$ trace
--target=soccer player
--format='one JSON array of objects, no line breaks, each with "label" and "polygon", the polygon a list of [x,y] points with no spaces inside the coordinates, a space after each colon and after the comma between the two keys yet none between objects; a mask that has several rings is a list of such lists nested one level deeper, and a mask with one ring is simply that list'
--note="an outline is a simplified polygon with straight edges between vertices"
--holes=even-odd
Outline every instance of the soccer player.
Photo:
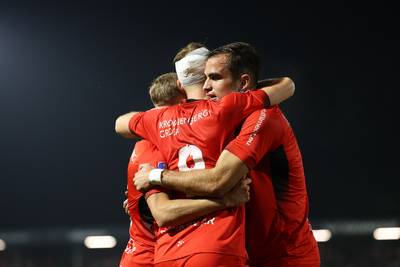
[{"label": "soccer player", "polygon": [[[232,94],[219,101],[201,100],[193,102],[189,102],[172,107],[147,111],[143,113],[129,113],[118,118],[116,122],[116,131],[124,136],[132,137],[133,133],[154,143],[166,158],[170,168],[182,170],[210,168],[214,166],[220,152],[233,137],[233,133],[236,128],[247,115],[267,104],[276,104],[288,98],[294,92],[294,86],[290,78],[283,78],[280,83],[254,92]],[[175,261],[179,259],[187,266],[197,266],[201,264],[207,266],[229,265],[234,266],[245,266],[247,257],[244,246],[244,217],[243,208],[232,208],[234,209],[220,211],[206,217],[202,220],[175,228],[168,228],[157,241],[157,252],[155,256],[155,264],[161,266],[170,266],[170,261]],[[155,169],[150,175],[151,180],[157,180],[161,174],[161,169]],[[188,99],[191,95],[186,91]]]},{"label": "soccer player", "polygon": [[[145,196],[134,187],[133,182],[133,176],[138,171],[141,164],[149,164],[160,168],[165,166],[166,162],[155,146],[146,140],[142,140],[136,143],[128,165],[128,174],[127,178],[128,192],[128,200],[126,206],[131,219],[131,223],[129,231],[130,237],[126,248],[123,253],[120,263],[120,267],[137,267],[154,266],[154,248],[156,237],[154,233],[153,220],[152,213],[157,223],[155,226],[170,226],[188,222],[202,216],[220,209],[237,206],[241,205],[249,199],[248,185],[249,181],[245,179],[241,182],[222,199],[184,199],[170,200],[167,194],[162,192],[150,195],[150,193]],[[155,79],[150,87],[149,93],[153,104],[157,107],[173,105],[177,104],[186,97],[178,88],[176,82],[178,76],[174,73],[168,73],[162,75]],[[146,202],[146,197],[150,207],[150,212]]]},{"label": "soccer player", "polygon": [[[162,174],[162,178],[157,182],[151,182],[190,194],[201,195],[223,195],[245,173],[251,168],[250,176],[253,180],[251,200],[246,209],[246,246],[249,254],[251,266],[320,266],[318,247],[312,233],[308,220],[308,200],[301,154],[295,136],[288,122],[278,107],[257,111],[247,118],[238,137],[227,146],[217,161],[216,167],[208,170],[179,173],[167,171]],[[231,92],[232,84],[236,84],[238,90],[254,88],[257,80],[258,62],[254,60],[243,64],[243,60],[238,57],[243,49],[248,49],[247,45],[242,43],[233,43],[214,50],[209,54],[205,72],[207,76],[204,88],[209,96],[223,97]],[[141,183],[147,188],[148,174],[138,173],[134,183],[141,188]]]},{"label": "soccer player", "polygon": [[[136,190],[132,178],[139,169],[140,164],[147,163],[157,167],[162,167],[166,164],[164,159],[153,144],[145,140],[141,140],[136,143],[129,161],[127,173],[127,184],[128,200],[126,206],[131,221],[129,231],[130,238],[121,258],[119,267],[148,267],[153,266],[154,254],[155,236],[153,226],[153,219],[142,193]],[[184,94],[176,88],[172,87],[167,87],[168,90],[164,90],[163,99],[158,98],[153,92],[151,88],[149,92],[152,100],[155,106],[173,105],[186,98]],[[175,78],[177,75],[167,74],[159,78],[164,82]]]}]

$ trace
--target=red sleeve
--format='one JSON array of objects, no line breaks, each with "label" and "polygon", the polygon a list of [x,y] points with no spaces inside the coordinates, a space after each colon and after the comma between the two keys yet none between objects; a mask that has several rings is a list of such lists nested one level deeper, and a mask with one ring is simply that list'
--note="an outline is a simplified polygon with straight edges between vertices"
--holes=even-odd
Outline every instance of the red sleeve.
[{"label": "red sleeve", "polygon": [[[163,156],[161,152],[151,143],[145,140],[141,140],[136,146],[135,150],[137,157],[138,165],[145,163],[149,163],[155,168],[165,168],[167,167],[165,158]],[[164,192],[168,193],[168,190],[158,186],[151,189],[147,192],[146,191],[145,198],[146,198],[155,193]]]},{"label": "red sleeve", "polygon": [[146,135],[145,126],[145,120],[144,118],[145,112],[142,112],[138,113],[133,116],[132,117],[129,122],[129,128],[130,130],[133,134],[145,139],[148,139],[144,136]]},{"label": "red sleeve", "polygon": [[282,128],[276,112],[276,108],[271,109],[263,109],[252,113],[245,121],[238,136],[228,144],[225,149],[235,155],[246,164],[246,166],[250,169],[254,168],[267,152],[275,149],[277,145],[280,141],[283,135],[283,126]]},{"label": "red sleeve", "polygon": [[168,194],[169,192],[169,190],[165,188],[160,186],[156,186],[145,193],[145,198],[147,201],[147,198],[154,194],[160,193],[164,193]]},{"label": "red sleeve", "polygon": [[221,99],[220,104],[222,108],[223,115],[231,118],[235,120],[236,119],[242,120],[243,118],[248,116],[255,111],[269,106],[269,98],[267,94],[262,90],[257,90],[253,91],[248,91],[244,93],[232,93],[226,96]]},{"label": "red sleeve", "polygon": [[157,128],[155,127],[158,116],[157,109],[153,109],[148,111],[138,113],[133,116],[132,117],[129,122],[129,128],[131,132],[135,135],[139,137],[147,140],[153,143],[153,144],[157,144],[158,139],[157,138]]}]

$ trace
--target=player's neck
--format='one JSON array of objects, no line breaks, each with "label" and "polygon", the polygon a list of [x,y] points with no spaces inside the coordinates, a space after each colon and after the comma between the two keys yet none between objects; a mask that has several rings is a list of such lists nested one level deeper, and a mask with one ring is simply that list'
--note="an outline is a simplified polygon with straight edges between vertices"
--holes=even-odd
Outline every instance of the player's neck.
[{"label": "player's neck", "polygon": [[202,84],[196,84],[188,86],[187,87],[186,85],[185,90],[187,97],[187,99],[197,99],[195,100],[202,99],[206,99],[206,95],[205,92],[202,87]]}]

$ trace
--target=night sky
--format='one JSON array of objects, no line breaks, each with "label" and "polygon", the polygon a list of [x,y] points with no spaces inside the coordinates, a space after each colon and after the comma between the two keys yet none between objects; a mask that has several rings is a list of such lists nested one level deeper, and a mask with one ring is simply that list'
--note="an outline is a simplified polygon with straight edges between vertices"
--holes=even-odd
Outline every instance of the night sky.
[{"label": "night sky", "polygon": [[261,77],[291,76],[296,83],[296,94],[281,106],[295,130],[303,156],[310,201],[310,220],[352,219],[356,218],[375,219],[400,218],[399,145],[399,133],[395,129],[399,120],[395,109],[398,105],[400,44],[396,9],[392,6],[374,5],[353,6],[328,3],[322,3],[318,6],[288,3],[260,4],[250,1],[226,3],[204,2],[202,6],[152,2],[138,4],[133,1],[114,1],[77,4],[60,1],[28,3],[15,3],[0,1],[0,208],[0,229],[38,227],[100,225],[127,223],[127,218],[121,209],[126,183],[126,167],[134,142],[122,139],[114,133],[114,121],[118,115],[133,110],[143,110],[152,107],[146,90],[152,79],[162,73],[173,71],[172,60],[177,51],[191,41],[201,41],[211,49],[233,41],[243,41],[252,44],[260,53],[262,65]]}]

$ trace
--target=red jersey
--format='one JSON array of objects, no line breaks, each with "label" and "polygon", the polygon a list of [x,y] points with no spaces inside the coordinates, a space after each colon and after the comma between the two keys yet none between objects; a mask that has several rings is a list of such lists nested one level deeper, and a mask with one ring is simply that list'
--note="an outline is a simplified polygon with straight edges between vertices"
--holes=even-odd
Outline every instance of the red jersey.
[{"label": "red jersey", "polygon": [[[195,169],[213,168],[224,147],[233,139],[234,130],[240,125],[244,118],[256,110],[262,108],[267,98],[266,93],[260,90],[246,93],[233,93],[218,101],[202,100],[180,104],[175,106],[153,109],[133,116],[129,124],[130,130],[135,134],[155,144],[167,160],[170,169],[184,171]],[[196,253],[218,253],[243,257],[247,257],[244,241],[244,207],[219,211],[208,215],[197,221],[176,227],[160,229],[158,234],[155,257],[155,263],[176,259]]]},{"label": "red jersey", "polygon": [[137,141],[128,165],[127,185],[128,189],[128,208],[131,221],[129,232],[130,238],[121,260],[120,266],[123,267],[149,266],[153,266],[154,257],[155,235],[153,227],[153,220],[149,209],[146,202],[145,198],[141,192],[136,190],[133,180],[135,174],[138,170],[141,163],[149,163],[155,167],[165,164],[165,160],[155,146],[146,140]]},{"label": "red jersey", "polygon": [[252,181],[250,202],[246,206],[246,244],[251,266],[290,266],[294,264],[319,266],[319,256],[318,247],[311,230],[308,220],[308,199],[301,154],[293,131],[289,123],[279,108],[276,106],[272,108],[257,111],[247,118],[238,137],[225,148],[240,158],[251,170],[250,175]]}]

